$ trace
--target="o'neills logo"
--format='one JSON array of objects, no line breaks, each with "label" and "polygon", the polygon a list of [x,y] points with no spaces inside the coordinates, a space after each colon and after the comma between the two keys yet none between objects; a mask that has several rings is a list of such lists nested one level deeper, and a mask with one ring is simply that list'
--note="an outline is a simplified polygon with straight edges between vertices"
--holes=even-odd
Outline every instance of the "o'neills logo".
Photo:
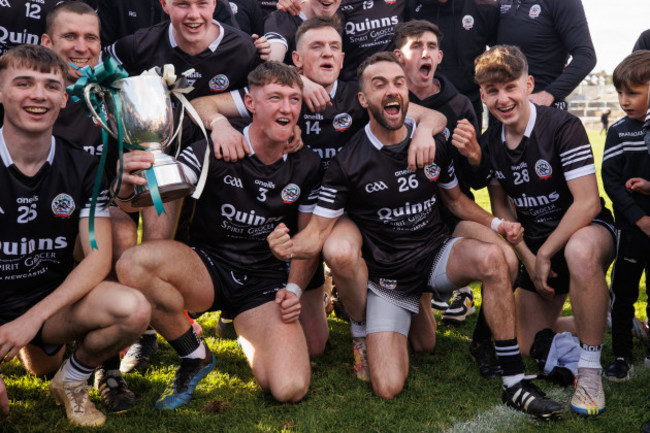
[{"label": "o'neills logo", "polygon": [[293,203],[299,198],[300,194],[300,187],[294,183],[290,183],[282,189],[281,196],[283,201],[288,204]]},{"label": "o'neills logo", "polygon": [[75,203],[72,197],[65,193],[59,193],[53,200],[51,204],[51,208],[56,218],[69,218],[75,209]]}]

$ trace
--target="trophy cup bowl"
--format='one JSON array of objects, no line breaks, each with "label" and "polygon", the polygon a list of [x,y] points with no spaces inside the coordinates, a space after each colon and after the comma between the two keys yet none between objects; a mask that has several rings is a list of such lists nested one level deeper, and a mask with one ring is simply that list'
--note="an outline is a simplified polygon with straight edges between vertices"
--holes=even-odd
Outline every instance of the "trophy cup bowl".
[{"label": "trophy cup bowl", "polygon": [[[162,78],[156,75],[139,75],[115,81],[111,86],[117,90],[115,99],[94,83],[87,85],[84,91],[84,97],[95,121],[113,137],[118,139],[119,117],[121,113],[121,128],[123,140],[133,146],[139,145],[154,153],[153,169],[162,201],[166,202],[187,196],[193,192],[195,188],[187,179],[180,164],[171,156],[165,153],[175,135],[172,106],[168,90]],[[148,184],[134,186],[134,195],[130,204],[135,207],[145,207],[153,204]],[[101,96],[108,125],[103,121],[94,109],[90,100],[90,91]],[[145,170],[134,173],[141,177],[146,178]]]}]

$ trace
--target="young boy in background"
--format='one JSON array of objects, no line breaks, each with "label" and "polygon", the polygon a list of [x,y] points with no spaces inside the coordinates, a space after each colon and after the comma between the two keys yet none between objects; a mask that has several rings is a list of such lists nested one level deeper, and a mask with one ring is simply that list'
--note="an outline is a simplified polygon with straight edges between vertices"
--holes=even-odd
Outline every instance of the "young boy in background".
[{"label": "young boy in background", "polygon": [[[650,82],[650,50],[640,50],[626,57],[615,69],[613,75],[613,83],[617,91],[620,105],[627,115],[612,125],[607,134],[602,166],[603,185],[613,204],[616,227],[619,231],[617,247],[617,256],[612,273],[611,288],[613,293],[612,316],[612,340],[614,360],[604,372],[605,379],[618,382],[627,380],[632,369],[632,351],[633,347],[632,332],[634,317],[634,303],[637,299],[640,278],[644,269],[650,264],[650,196],[644,194],[636,189],[637,179],[647,178],[650,165],[650,157],[644,139],[645,132],[643,126],[648,106],[648,86]],[[645,361],[650,362],[650,356]]]}]

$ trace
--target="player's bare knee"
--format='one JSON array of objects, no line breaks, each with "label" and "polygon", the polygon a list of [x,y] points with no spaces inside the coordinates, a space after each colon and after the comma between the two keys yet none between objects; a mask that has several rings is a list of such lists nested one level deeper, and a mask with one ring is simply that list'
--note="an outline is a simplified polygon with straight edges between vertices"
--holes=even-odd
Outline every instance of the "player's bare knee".
[{"label": "player's bare knee", "polygon": [[371,377],[371,383],[373,390],[374,394],[382,398],[387,400],[391,400],[401,393],[404,385],[404,380],[400,380],[399,378],[390,377],[390,375],[383,375],[383,377]]},{"label": "player's bare knee", "polygon": [[151,313],[151,305],[143,294],[136,290],[131,289],[122,291],[115,299],[112,303],[112,308],[110,312],[113,317],[115,323],[135,334],[140,335],[150,323]]},{"label": "player's bare knee", "polygon": [[572,278],[577,279],[578,281],[590,278],[594,275],[602,272],[601,265],[599,262],[600,249],[593,246],[589,246],[579,242],[568,242],[565,248],[565,257],[569,271],[570,271]]},{"label": "player's bare knee", "polygon": [[479,258],[477,262],[479,273],[486,278],[499,277],[509,273],[506,261],[503,252],[498,246],[491,244],[485,244],[478,250]]},{"label": "player's bare knee", "polygon": [[306,394],[308,390],[310,382],[309,379],[309,375],[299,374],[292,374],[285,377],[281,380],[275,381],[270,391],[276,401],[283,403],[295,403],[301,400]]},{"label": "player's bare knee", "polygon": [[414,352],[425,353],[430,353],[434,351],[436,342],[435,333],[430,335],[421,335],[412,337],[410,340],[411,347]]},{"label": "player's bare knee", "polygon": [[356,271],[360,260],[360,250],[357,245],[344,241],[338,241],[334,243],[326,243],[323,248],[323,256],[332,273],[348,273]]}]

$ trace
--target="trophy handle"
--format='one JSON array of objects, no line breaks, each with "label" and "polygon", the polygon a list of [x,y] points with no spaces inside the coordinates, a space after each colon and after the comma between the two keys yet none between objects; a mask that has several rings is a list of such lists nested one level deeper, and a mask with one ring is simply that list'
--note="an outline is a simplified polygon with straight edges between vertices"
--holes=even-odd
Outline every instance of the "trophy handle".
[{"label": "trophy handle", "polygon": [[93,119],[97,123],[113,137],[117,139],[118,137],[107,125],[101,118],[95,110],[92,103],[90,99],[90,92],[93,91],[96,93],[102,93],[101,88],[97,83],[92,83],[87,85],[84,89],[84,96],[85,102],[92,114]]}]

